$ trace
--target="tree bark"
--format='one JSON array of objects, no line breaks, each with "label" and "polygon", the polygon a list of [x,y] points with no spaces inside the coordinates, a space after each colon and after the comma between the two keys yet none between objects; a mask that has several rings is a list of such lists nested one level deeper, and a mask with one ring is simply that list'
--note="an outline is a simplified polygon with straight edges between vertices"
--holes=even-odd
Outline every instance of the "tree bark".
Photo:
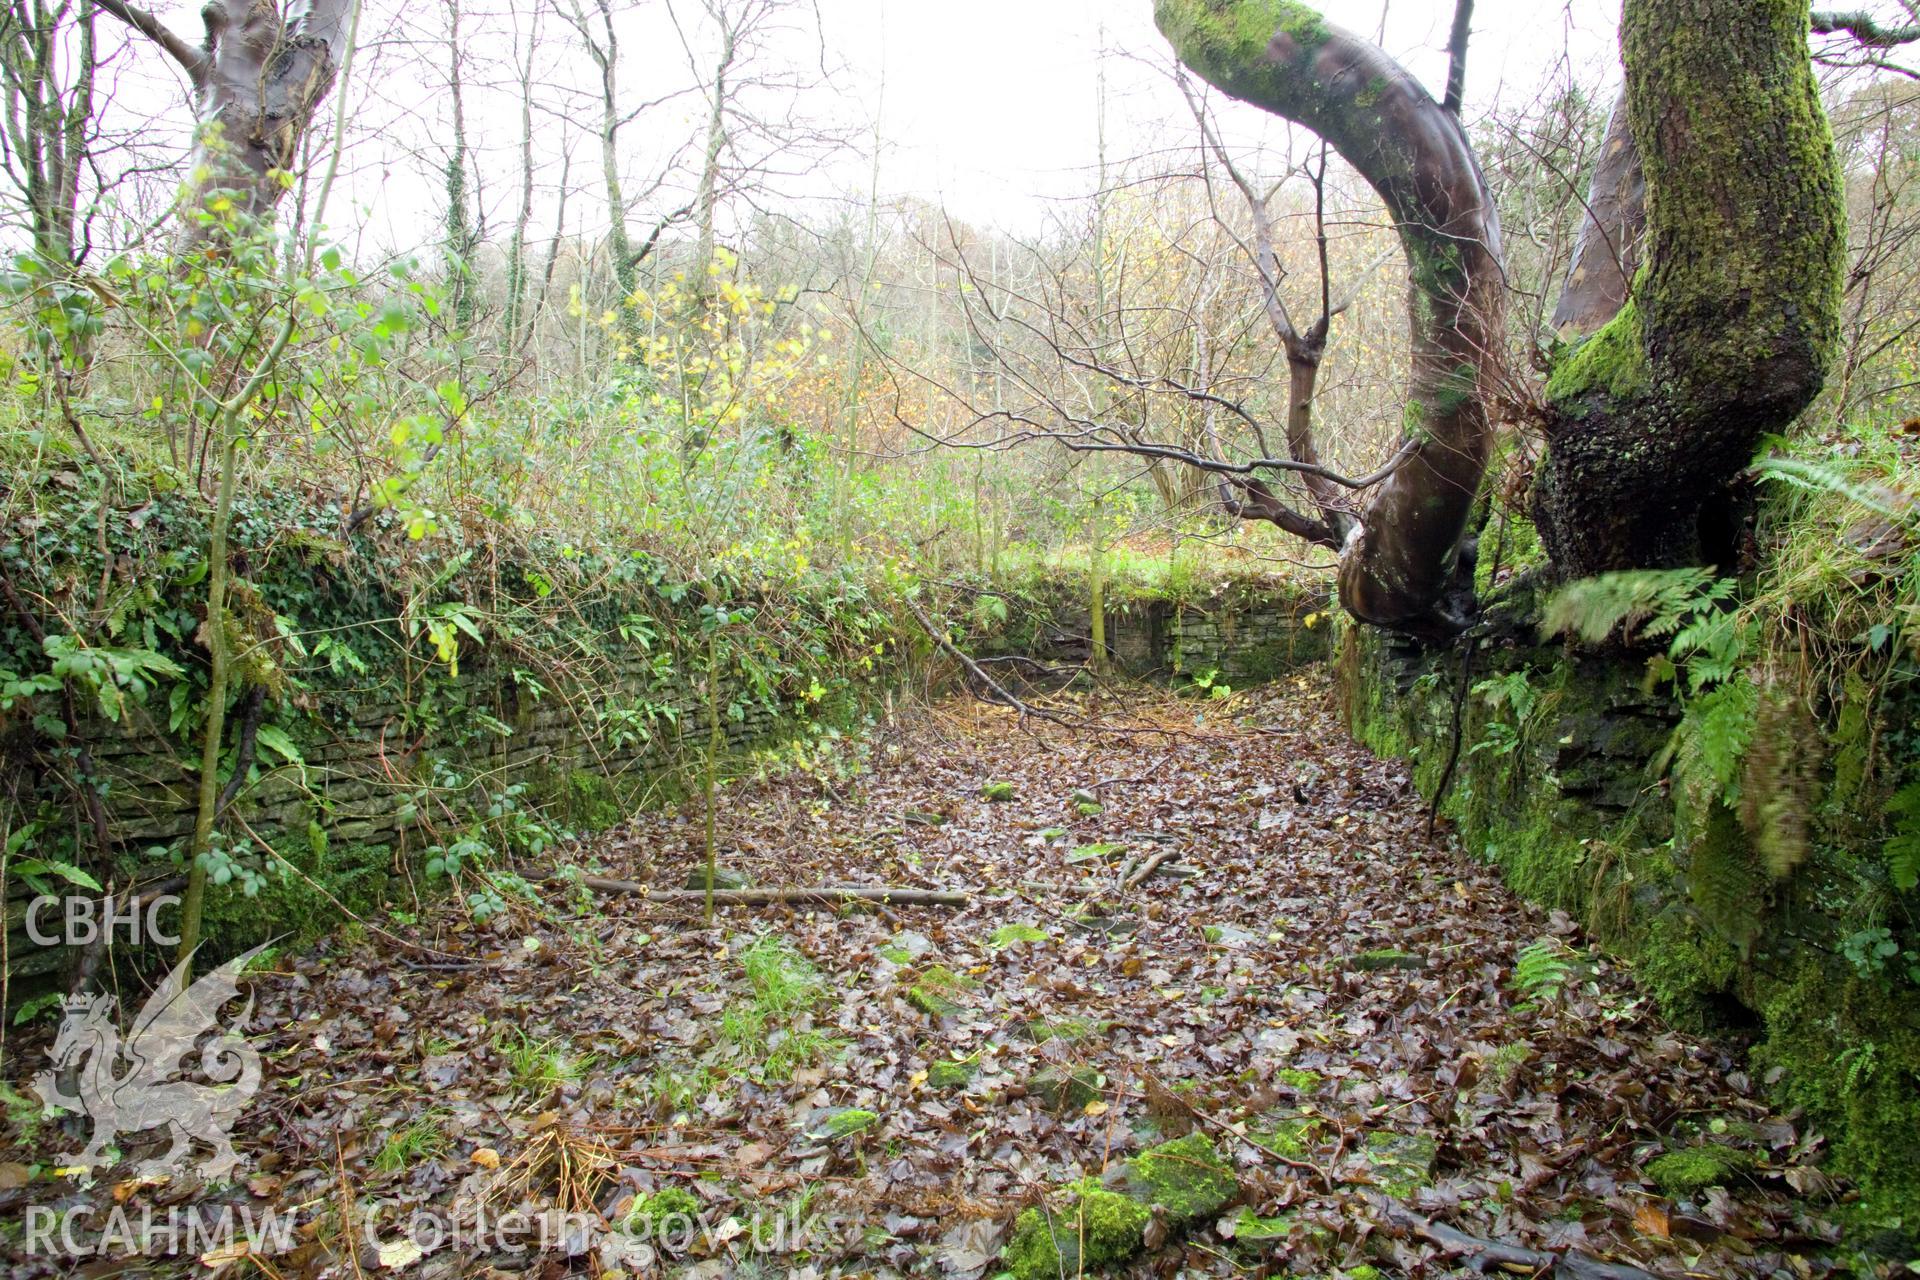
[{"label": "tree bark", "polygon": [[1845,226],[1836,158],[1809,61],[1805,0],[1626,0],[1622,29],[1628,120],[1645,175],[1645,260],[1628,301],[1600,331],[1559,362],[1549,381],[1548,455],[1535,492],[1535,518],[1551,560],[1565,576],[1729,561],[1739,514],[1728,489],[1766,434],[1783,430],[1817,394],[1838,341]]},{"label": "tree bark", "polygon": [[20,188],[29,216],[34,256],[44,268],[57,275],[71,270],[79,257],[79,190],[90,153],[96,66],[95,7],[91,0],[83,0],[75,12],[17,0],[0,8],[0,93],[4,94],[4,113],[0,120],[10,154],[5,169]]},{"label": "tree bark", "polygon": [[[283,6],[251,0],[211,0],[202,11],[207,37],[197,63],[187,67],[196,92],[198,134],[191,163],[195,205],[189,208],[181,244],[183,252],[198,249],[217,220],[206,210],[215,193],[228,193],[242,213],[268,218],[288,184],[282,175],[290,171],[319,106],[333,86],[347,38],[353,0],[291,0]],[[178,59],[174,44],[152,35]],[[126,6],[101,4],[110,13]]]},{"label": "tree bark", "polygon": [[520,350],[527,288],[527,237],[532,215],[535,170],[533,145],[534,131],[532,83],[539,36],[541,7],[534,6],[524,60],[519,67],[521,127],[520,148],[520,202],[508,251],[505,314],[503,324],[501,350],[508,357]]},{"label": "tree bark", "polygon": [[698,234],[694,261],[691,268],[695,297],[704,297],[716,247],[716,216],[719,193],[721,161],[727,139],[730,85],[729,78],[736,56],[738,31],[733,18],[724,5],[710,7],[720,29],[722,45],[714,70],[701,170],[695,201]]},{"label": "tree bark", "polygon": [[577,2],[564,16],[574,26],[599,73],[601,85],[601,122],[599,132],[602,174],[609,215],[608,251],[618,295],[614,309],[623,348],[622,359],[631,359],[642,343],[634,309],[628,304],[638,289],[637,268],[641,255],[635,255],[627,226],[628,203],[622,178],[619,151],[619,131],[624,121],[619,109],[619,50],[611,0],[595,0],[602,34],[597,41],[589,17]]},{"label": "tree bark", "polygon": [[1632,135],[1624,90],[1614,106],[1594,174],[1566,279],[1551,323],[1563,341],[1595,333],[1617,314],[1630,296],[1631,282],[1641,262],[1645,220],[1645,180],[1639,152]]},{"label": "tree bark", "polygon": [[474,314],[473,277],[470,258],[480,236],[475,229],[467,191],[468,166],[462,66],[464,50],[460,29],[460,0],[446,0],[448,23],[449,83],[453,134],[451,151],[445,167],[447,269],[454,326],[463,335],[471,335]]},{"label": "tree bark", "polygon": [[1375,188],[1396,224],[1410,274],[1412,349],[1406,431],[1413,445],[1402,465],[1374,492],[1343,550],[1339,577],[1342,602],[1360,620],[1417,633],[1451,634],[1464,626],[1469,611],[1471,557],[1463,554],[1471,509],[1489,454],[1491,431],[1486,405],[1503,343],[1503,290],[1498,214],[1461,126],[1413,77],[1380,50],[1291,0],[1156,0],[1156,20],[1183,63],[1221,90],[1316,131]]}]

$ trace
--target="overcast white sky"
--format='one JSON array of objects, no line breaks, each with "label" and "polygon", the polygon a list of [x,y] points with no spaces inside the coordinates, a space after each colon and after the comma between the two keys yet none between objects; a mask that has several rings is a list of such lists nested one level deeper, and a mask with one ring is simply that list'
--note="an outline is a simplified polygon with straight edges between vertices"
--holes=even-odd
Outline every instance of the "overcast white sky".
[{"label": "overcast white sky", "polygon": [[[1108,52],[1110,146],[1120,156],[1141,149],[1165,126],[1192,133],[1182,102],[1157,70],[1171,59],[1153,24],[1151,0],[977,0],[956,20],[953,7],[912,0],[820,0],[831,46],[849,63],[861,96],[870,100],[881,67],[886,73],[885,129],[893,143],[882,182],[896,190],[935,197],[970,216],[1020,217],[1034,194],[1080,194],[1090,189],[1096,152],[1096,81],[1103,38]],[[1470,63],[1473,100],[1489,103],[1503,83],[1531,92],[1570,49],[1582,81],[1603,83],[1614,73],[1618,4],[1612,0],[1480,0]],[[1366,34],[1377,34],[1386,13],[1385,47],[1432,86],[1443,85],[1451,0],[1351,0],[1324,6],[1330,20]],[[1232,108],[1246,120],[1261,118],[1251,108]]]},{"label": "overcast white sky", "polygon": [[[943,204],[963,219],[1025,229],[1044,221],[1053,200],[1083,196],[1095,186],[1098,70],[1107,70],[1109,154],[1121,158],[1192,137],[1185,107],[1163,72],[1171,57],[1152,23],[1152,0],[975,0],[962,6],[923,0],[818,0],[818,35],[810,15],[781,39],[777,56],[816,82],[823,60],[832,78],[807,96],[807,111],[860,134],[859,151],[868,151],[877,112],[884,145],[879,177],[883,196],[911,195]],[[432,243],[439,223],[439,174],[449,133],[437,36],[439,6],[407,5],[405,30],[422,44],[376,43],[352,92],[356,135],[344,201],[329,220],[336,227],[357,226],[367,249],[401,250]],[[1617,0],[1479,0],[1470,64],[1469,110],[1571,74],[1582,84],[1605,89],[1617,78]],[[515,208],[519,112],[510,82],[513,29],[528,22],[534,0],[467,0],[470,129],[492,232],[500,233]],[[1451,0],[1355,0],[1324,6],[1331,20],[1374,37],[1384,29],[1385,46],[1432,86],[1443,81]],[[621,10],[623,90],[637,102],[692,83],[687,58],[661,0],[642,0]],[[555,114],[540,125],[542,201],[535,226],[550,231],[565,133],[574,147],[572,182],[578,187],[598,171],[592,104],[583,94],[564,103],[572,129]],[[650,114],[628,131],[629,164],[637,176],[699,127],[700,102],[690,98]],[[833,197],[865,191],[870,177],[866,156],[851,151],[784,184],[798,212],[824,213]],[[549,14],[543,21],[544,78],[584,89],[592,72],[569,30]],[[568,230],[604,231],[605,205],[596,189],[577,190],[567,213]],[[1263,113],[1233,104],[1222,107],[1238,137],[1251,140],[1269,130]],[[698,24],[698,4],[677,0],[690,31]],[[195,29],[186,11],[168,15],[183,32]],[[640,208],[631,221],[649,226],[648,209]]]},{"label": "overcast white sky", "polygon": [[[774,184],[789,212],[817,219],[868,187],[875,119],[884,141],[879,177],[881,197],[911,196],[942,204],[963,220],[1029,231],[1043,223],[1057,200],[1083,197],[1095,187],[1097,77],[1106,71],[1109,154],[1117,159],[1193,142],[1191,121],[1165,70],[1172,58],[1152,24],[1152,0],[973,0],[963,5],[914,0],[794,0],[794,21],[777,41],[771,58],[810,83],[801,109],[858,140],[831,161],[810,161]],[[366,0],[361,64],[347,93],[352,125],[345,177],[327,221],[368,254],[429,249],[441,236],[443,175],[451,134],[446,88],[445,0]],[[608,226],[598,171],[593,68],[553,6],[574,0],[462,0],[469,131],[489,238],[503,241],[518,203],[519,108],[513,74],[516,37],[541,13],[539,164],[534,235],[551,235],[565,152],[573,150],[566,231],[597,238]],[[1569,80],[1602,95],[1618,84],[1617,0],[1478,0],[1469,65],[1469,120],[1496,100],[1516,105]],[[678,12],[703,69],[712,60],[698,0],[615,0],[622,43],[622,98],[634,104],[695,87],[696,79],[670,13]],[[139,41],[112,65],[119,125],[137,131],[150,163],[184,155],[192,121],[178,73],[151,47]],[[1453,0],[1335,0],[1321,7],[1330,20],[1380,41],[1433,88],[1442,83]],[[640,117],[622,136],[631,192],[701,128],[702,102],[688,95]],[[1255,109],[1222,102],[1223,125],[1236,145],[1279,138],[1283,130]],[[684,173],[679,187],[635,207],[628,221],[641,230],[687,198]],[[177,32],[198,38],[197,0],[163,0],[157,11]],[[129,222],[151,219],[172,195],[171,178],[153,179]]]}]

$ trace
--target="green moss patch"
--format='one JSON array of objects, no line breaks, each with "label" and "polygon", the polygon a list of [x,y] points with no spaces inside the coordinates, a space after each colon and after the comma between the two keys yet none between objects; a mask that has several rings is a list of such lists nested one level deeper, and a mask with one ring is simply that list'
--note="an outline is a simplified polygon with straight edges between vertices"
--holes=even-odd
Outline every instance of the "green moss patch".
[{"label": "green moss patch", "polygon": [[1128,1192],[1143,1202],[1163,1207],[1170,1226],[1185,1226],[1219,1212],[1240,1194],[1236,1177],[1208,1138],[1198,1132],[1146,1149],[1128,1165]]},{"label": "green moss patch", "polygon": [[659,1230],[662,1224],[676,1219],[695,1220],[701,1211],[700,1202],[693,1194],[680,1187],[669,1187],[637,1196],[626,1216],[625,1225],[628,1230],[649,1233]]},{"label": "green moss patch", "polygon": [[1125,1195],[1105,1189],[1095,1179],[1085,1179],[1068,1187],[1069,1203],[1058,1212],[1028,1208],[1017,1218],[1014,1234],[1003,1253],[1003,1261],[1016,1280],[1057,1280],[1125,1261],[1142,1249],[1144,1229],[1152,1217],[1148,1208]]},{"label": "green moss patch", "polygon": [[1070,1069],[1049,1067],[1037,1073],[1028,1084],[1028,1092],[1055,1111],[1078,1111],[1100,1098],[1104,1078],[1089,1066]]},{"label": "green moss patch", "polygon": [[996,950],[1020,943],[1034,943],[1047,941],[1048,935],[1043,929],[1027,923],[1021,922],[1004,925],[997,928],[991,936],[989,945]]},{"label": "green moss patch", "polygon": [[909,1004],[933,1018],[940,1019],[958,1016],[966,1010],[961,998],[978,985],[942,965],[934,965],[923,971],[918,980],[910,987],[906,997]]},{"label": "green moss patch", "polygon": [[1125,1169],[1124,1191],[1111,1189],[1089,1177],[1066,1188],[1068,1203],[1054,1212],[1031,1208],[1022,1213],[1002,1257],[1015,1280],[1056,1280],[1124,1262],[1143,1250],[1145,1229],[1158,1205],[1168,1226],[1177,1230],[1209,1219],[1234,1201],[1241,1193],[1235,1176],[1209,1140],[1197,1133],[1143,1150]]},{"label": "green moss patch", "polygon": [[1269,1150],[1289,1159],[1304,1159],[1318,1143],[1325,1126],[1319,1118],[1295,1112],[1280,1111],[1263,1115],[1251,1132],[1253,1140]]},{"label": "green moss patch", "polygon": [[1691,1199],[1711,1187],[1723,1185],[1757,1166],[1757,1158],[1749,1151],[1717,1144],[1706,1143],[1664,1154],[1647,1163],[1645,1174],[1670,1197]]},{"label": "green moss patch", "polygon": [[1641,322],[1636,304],[1630,299],[1610,322],[1562,358],[1551,372],[1548,385],[1549,398],[1564,403],[1596,391],[1611,399],[1623,399],[1645,388],[1648,381]]},{"label": "green moss patch", "polygon": [[949,1090],[965,1089],[978,1074],[980,1067],[977,1057],[963,1059],[939,1059],[928,1066],[927,1083],[932,1089]]},{"label": "green moss patch", "polygon": [[878,1116],[873,1111],[857,1108],[847,1108],[830,1113],[810,1127],[809,1136],[820,1139],[839,1140],[861,1133],[878,1122]]},{"label": "green moss patch", "polygon": [[1289,1214],[1272,1217],[1261,1217],[1248,1208],[1243,1207],[1233,1225],[1233,1235],[1236,1240],[1249,1243],[1260,1243],[1288,1238],[1295,1229],[1298,1221]]},{"label": "green moss patch", "polygon": [[1374,1182],[1384,1193],[1397,1198],[1408,1198],[1420,1187],[1429,1184],[1438,1149],[1437,1142],[1429,1136],[1386,1132],[1375,1132],[1368,1135],[1364,1150]]},{"label": "green moss patch", "polygon": [[1063,1018],[1030,1020],[1023,1028],[1028,1038],[1037,1044],[1044,1044],[1050,1041],[1078,1042],[1104,1033],[1112,1024],[1081,1017],[1065,1017]]}]

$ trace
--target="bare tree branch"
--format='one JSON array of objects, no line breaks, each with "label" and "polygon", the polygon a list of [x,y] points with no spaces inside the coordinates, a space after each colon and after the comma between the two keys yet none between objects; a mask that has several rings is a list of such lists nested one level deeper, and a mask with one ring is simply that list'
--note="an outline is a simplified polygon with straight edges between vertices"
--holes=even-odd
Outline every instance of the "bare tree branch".
[{"label": "bare tree branch", "polygon": [[146,10],[119,0],[96,0],[99,8],[153,41],[181,66],[195,86],[200,85],[206,75],[209,63],[207,52],[179,35]]},{"label": "bare tree branch", "polygon": [[1461,113],[1463,102],[1470,29],[1475,0],[1457,0],[1448,48],[1449,56],[1449,71],[1442,105],[1444,110],[1457,118]]},{"label": "bare tree branch", "polygon": [[1816,34],[1846,34],[1862,45],[1877,48],[1890,48],[1920,40],[1920,24],[1898,27],[1882,27],[1876,18],[1864,11],[1816,11],[1811,16],[1811,30]]}]

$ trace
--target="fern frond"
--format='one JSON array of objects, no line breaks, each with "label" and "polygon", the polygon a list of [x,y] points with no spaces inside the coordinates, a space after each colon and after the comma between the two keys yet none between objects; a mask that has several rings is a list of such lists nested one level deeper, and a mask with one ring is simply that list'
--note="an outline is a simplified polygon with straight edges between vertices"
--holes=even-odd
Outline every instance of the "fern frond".
[{"label": "fern frond", "polygon": [[1897,792],[1887,806],[1887,812],[1893,820],[1893,833],[1886,842],[1885,853],[1894,885],[1902,891],[1910,891],[1920,886],[1920,781],[1908,785]]},{"label": "fern frond", "polygon": [[1546,636],[1573,634],[1586,643],[1600,643],[1617,629],[1653,637],[1671,636],[1697,613],[1726,598],[1733,586],[1721,587],[1709,569],[1696,567],[1666,570],[1625,571],[1606,574],[1569,584],[1546,602],[1541,629]]},{"label": "fern frond", "polygon": [[1729,681],[1689,701],[1675,735],[1673,773],[1677,783],[1698,795],[1730,796],[1752,736],[1758,707],[1757,687],[1750,681]]},{"label": "fern frond", "polygon": [[1910,506],[1902,511],[1890,506],[1881,495],[1859,484],[1843,469],[1827,464],[1782,457],[1768,457],[1756,463],[1753,469],[1759,479],[1781,483],[1810,492],[1837,494],[1879,515],[1897,523],[1906,523],[1920,520],[1920,508]]}]

